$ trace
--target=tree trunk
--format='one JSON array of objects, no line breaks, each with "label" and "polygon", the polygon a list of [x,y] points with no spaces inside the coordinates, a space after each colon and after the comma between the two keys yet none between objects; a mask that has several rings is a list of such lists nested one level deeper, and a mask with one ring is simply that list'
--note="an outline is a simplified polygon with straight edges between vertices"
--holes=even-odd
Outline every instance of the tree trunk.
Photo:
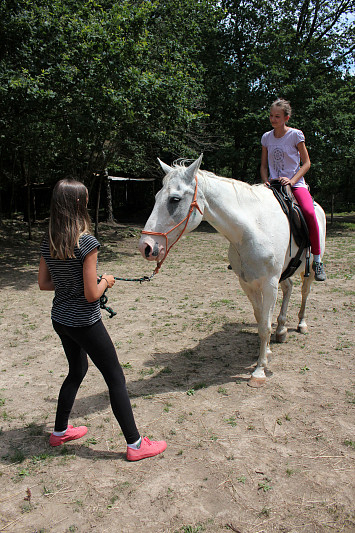
[{"label": "tree trunk", "polygon": [[101,193],[101,189],[103,177],[103,173],[100,173],[98,188],[96,205],[95,210],[95,237],[98,238],[98,231],[99,217],[100,199]]},{"label": "tree trunk", "polygon": [[25,184],[27,191],[27,200],[26,205],[28,229],[28,240],[32,240],[31,214],[31,185],[30,181],[29,172],[27,171],[25,166],[23,157],[21,157],[21,164],[22,174],[25,179]]},{"label": "tree trunk", "polygon": [[107,202],[107,222],[112,223],[114,222],[113,210],[112,199],[112,194],[110,181],[108,178],[108,173],[107,169],[105,169],[104,176],[106,182]]},{"label": "tree trunk", "polygon": [[334,210],[335,196],[333,193],[331,196],[331,224],[333,224]]}]

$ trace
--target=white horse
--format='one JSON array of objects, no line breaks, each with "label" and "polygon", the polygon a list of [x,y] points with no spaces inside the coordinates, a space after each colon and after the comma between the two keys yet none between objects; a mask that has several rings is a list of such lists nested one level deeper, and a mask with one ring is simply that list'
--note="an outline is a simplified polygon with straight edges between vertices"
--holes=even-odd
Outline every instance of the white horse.
[{"label": "white horse", "polygon": [[[266,379],[265,373],[268,357],[271,353],[270,342],[272,319],[276,301],[280,276],[290,261],[290,247],[294,255],[298,249],[294,240],[290,241],[290,229],[288,220],[271,190],[262,184],[250,185],[243,182],[217,176],[209,172],[199,170],[202,155],[189,166],[179,165],[171,167],[159,161],[166,175],[163,182],[163,187],[157,194],[154,208],[144,228],[139,244],[140,253],[148,260],[158,262],[157,271],[172,246],[180,237],[183,232],[191,232],[204,219],[228,239],[230,243],[228,256],[231,267],[238,277],[240,284],[252,304],[260,338],[260,351],[256,367],[251,376],[249,384],[257,387],[263,385]],[[280,283],[283,294],[281,309],[277,320],[276,339],[280,343],[286,340],[287,330],[285,325],[287,309],[291,295],[293,283],[290,277]],[[308,278],[303,276],[305,255],[303,251],[301,267],[297,270],[303,278],[301,307],[299,313],[298,331],[306,333],[305,309],[307,299],[314,276],[312,269]],[[315,208],[319,226],[322,256],[325,246],[326,220],[324,212],[317,203]]]}]

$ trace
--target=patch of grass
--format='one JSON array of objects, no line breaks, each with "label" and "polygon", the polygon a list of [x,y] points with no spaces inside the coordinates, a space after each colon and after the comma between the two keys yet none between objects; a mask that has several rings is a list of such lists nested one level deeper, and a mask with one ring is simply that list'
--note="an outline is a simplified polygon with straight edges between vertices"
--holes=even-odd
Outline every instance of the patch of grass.
[{"label": "patch of grass", "polygon": [[13,453],[11,454],[9,458],[12,463],[22,463],[25,459],[26,458],[25,455],[22,450],[18,449],[15,449]]},{"label": "patch of grass", "polygon": [[266,518],[270,517],[270,515],[271,509],[265,507],[260,511],[259,516],[262,517],[268,517]]},{"label": "patch of grass", "polygon": [[86,439],[84,443],[85,446],[94,445],[96,445],[98,442],[95,437],[91,437],[87,439]]},{"label": "patch of grass", "polygon": [[300,372],[301,374],[305,374],[306,372],[310,370],[308,366],[307,368],[306,364],[304,367],[300,368]]},{"label": "patch of grass", "polygon": [[196,383],[194,386],[191,390],[195,392],[196,391],[200,390],[201,389],[207,388],[207,384],[203,382],[199,382],[201,383]]},{"label": "patch of grass", "polygon": [[236,308],[235,307],[235,303],[233,300],[225,299],[220,299],[222,300],[217,300],[210,303],[211,307],[218,308],[224,306],[226,306],[232,309]]},{"label": "patch of grass", "polygon": [[354,404],[355,404],[355,393],[351,391],[345,391],[346,396],[349,403]]},{"label": "patch of grass", "polygon": [[42,424],[37,424],[33,422],[30,422],[26,427],[28,430],[30,436],[40,436],[44,435],[44,425]]},{"label": "patch of grass", "polygon": [[141,375],[143,376],[150,375],[154,374],[154,369],[152,368],[148,368],[150,369],[142,369],[140,372]]},{"label": "patch of grass", "polygon": [[70,448],[64,445],[65,446],[61,446],[59,451],[60,455],[66,456],[75,455],[71,449],[70,451]]},{"label": "patch of grass", "polygon": [[195,355],[193,350],[183,350],[185,351],[181,352],[181,356],[182,356],[188,359],[189,360],[194,359]]},{"label": "patch of grass", "polygon": [[218,393],[223,395],[226,396],[228,395],[227,389],[223,387],[220,386],[217,391]]},{"label": "patch of grass", "polygon": [[344,442],[344,444],[348,447],[350,447],[355,450],[355,441],[348,439],[347,438]]},{"label": "patch of grass", "polygon": [[34,508],[34,506],[30,503],[23,503],[21,507],[21,511],[22,513],[26,513],[31,512]]},{"label": "patch of grass", "polygon": [[258,490],[262,490],[263,492],[267,492],[271,490],[272,490],[272,488],[270,484],[272,480],[266,477],[262,480],[262,481],[258,483]]},{"label": "patch of grass", "polygon": [[183,526],[178,530],[175,531],[175,533],[181,532],[184,533],[198,533],[203,531],[206,529],[200,524],[199,524],[195,526],[190,525],[184,526]]},{"label": "patch of grass", "polygon": [[29,470],[28,470],[24,468],[24,469],[19,470],[17,473],[17,474],[21,480],[22,479],[25,477],[30,475],[30,474]]},{"label": "patch of grass", "polygon": [[233,427],[237,426],[237,424],[236,417],[233,416],[227,419],[224,419],[225,422]]},{"label": "patch of grass", "polygon": [[41,453],[43,454],[32,456],[31,458],[31,462],[34,464],[36,464],[40,462],[44,461],[48,459],[52,459],[52,457],[50,454],[46,453]]},{"label": "patch of grass", "polygon": [[171,368],[169,367],[163,367],[165,368],[161,369],[160,374],[171,374],[173,372]]}]

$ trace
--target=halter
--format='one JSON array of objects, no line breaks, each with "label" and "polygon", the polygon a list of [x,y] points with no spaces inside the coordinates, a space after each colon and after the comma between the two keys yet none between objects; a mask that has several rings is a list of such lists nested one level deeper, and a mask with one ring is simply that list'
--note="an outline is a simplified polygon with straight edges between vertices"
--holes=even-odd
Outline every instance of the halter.
[{"label": "halter", "polygon": [[[185,231],[192,213],[195,207],[203,216],[203,213],[198,205],[197,200],[197,195],[198,181],[197,176],[195,176],[196,184],[193,199],[190,205],[189,211],[186,217],[180,222],[168,231],[164,233],[165,232],[157,232],[142,230],[142,234],[163,236],[165,237],[166,245],[166,251],[164,256],[162,260],[157,263],[157,266],[154,271],[154,274],[157,274],[162,264],[165,260],[168,254],[171,249],[178,241],[181,238]],[[181,226],[185,221],[185,224],[181,232],[175,241],[168,247],[168,236],[172,231]]]}]

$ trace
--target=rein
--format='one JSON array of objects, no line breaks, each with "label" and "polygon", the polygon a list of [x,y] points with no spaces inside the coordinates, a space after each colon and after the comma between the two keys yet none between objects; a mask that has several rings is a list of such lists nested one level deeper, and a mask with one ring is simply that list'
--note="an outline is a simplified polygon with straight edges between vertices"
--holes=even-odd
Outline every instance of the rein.
[{"label": "rein", "polygon": [[[144,276],[140,278],[126,278],[114,277],[115,280],[124,281],[132,281],[141,283],[147,281],[151,281],[153,278],[159,271],[169,252],[173,246],[177,243],[184,233],[194,209],[195,207],[203,216],[203,213],[197,203],[197,197],[198,181],[197,176],[195,177],[196,183],[194,194],[187,216],[180,222],[167,232],[157,232],[142,230],[142,234],[164,236],[166,241],[166,251],[162,260],[158,262],[151,276]],[[113,318],[117,313],[107,306],[108,298],[106,294],[107,288],[100,298],[100,308],[106,310],[109,314],[109,318]],[[168,247],[168,235],[174,230],[184,224],[185,224],[181,232],[173,243]]]},{"label": "rein", "polygon": [[[186,217],[180,222],[168,231],[164,233],[165,232],[157,232],[142,230],[142,234],[162,236],[165,238],[166,244],[166,251],[164,256],[162,260],[158,262],[153,274],[154,275],[158,273],[161,267],[172,247],[177,243],[184,233],[194,209],[195,207],[203,216],[203,213],[200,208],[197,202],[198,179],[196,174],[195,178],[196,184],[193,199],[190,205],[189,211]],[[176,239],[169,247],[168,245],[168,236],[171,232],[180,227],[184,222],[185,224],[181,232]]]}]

